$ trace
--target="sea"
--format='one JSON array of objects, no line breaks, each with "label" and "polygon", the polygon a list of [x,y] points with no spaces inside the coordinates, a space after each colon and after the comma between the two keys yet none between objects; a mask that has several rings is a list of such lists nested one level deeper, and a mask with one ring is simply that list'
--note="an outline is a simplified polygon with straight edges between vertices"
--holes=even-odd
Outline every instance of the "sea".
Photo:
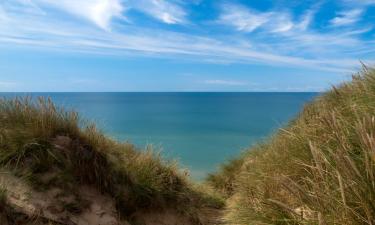
[{"label": "sea", "polygon": [[203,180],[208,174],[217,170],[221,163],[236,157],[243,151],[264,140],[286,124],[302,110],[303,106],[320,93],[275,93],[263,92],[257,93],[253,92],[239,93],[219,93],[203,92],[163,93],[159,92],[129,93],[103,93],[0,93],[0,96],[10,97],[19,96],[39,96],[50,97],[59,106],[78,111],[83,118],[96,124],[105,134],[120,141],[128,141],[143,149],[147,146],[152,146],[156,151],[160,151],[165,160],[177,160],[181,168],[188,169],[193,180]]}]

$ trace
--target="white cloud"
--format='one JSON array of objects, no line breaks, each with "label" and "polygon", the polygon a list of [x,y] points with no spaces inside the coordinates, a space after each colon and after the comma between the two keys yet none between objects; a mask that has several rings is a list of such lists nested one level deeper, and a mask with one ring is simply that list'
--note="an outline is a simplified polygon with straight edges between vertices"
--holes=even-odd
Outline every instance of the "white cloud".
[{"label": "white cloud", "polygon": [[301,20],[300,22],[296,24],[296,28],[300,30],[301,30],[305,31],[304,30],[308,29],[308,28],[313,20],[314,16],[316,12],[315,8],[314,10],[309,10],[303,15]]},{"label": "white cloud", "polygon": [[[323,70],[338,71],[346,71],[354,65],[358,65],[358,61],[349,59],[343,65],[342,60],[333,61],[322,57],[318,60],[284,54],[278,46],[273,46],[273,51],[268,51],[264,49],[258,50],[254,49],[243,43],[225,43],[229,40],[222,41],[219,39],[203,37],[151,29],[139,29],[132,27],[126,27],[128,33],[119,33],[115,32],[109,33],[98,30],[80,26],[76,27],[69,23],[61,22],[57,23],[53,20],[46,20],[45,18],[31,17],[17,20],[0,29],[0,43],[14,44],[31,46],[35,46],[58,49],[64,51],[77,51],[98,54],[119,54],[126,55],[130,52],[133,56],[142,54],[151,55],[154,57],[163,57],[183,55],[188,58],[197,59],[207,61],[220,61],[250,63],[260,63],[273,65],[294,66],[316,68]],[[33,25],[28,22],[33,20]]]},{"label": "white cloud", "polygon": [[8,19],[8,17],[5,11],[1,6],[0,4],[0,24],[6,22]]},{"label": "white cloud", "polygon": [[129,2],[130,6],[151,16],[165,23],[170,24],[176,24],[187,23],[186,18],[187,14],[183,8],[179,5],[178,4],[169,2],[165,0],[133,0]]},{"label": "white cloud", "polygon": [[291,19],[290,15],[286,13],[273,13],[274,17],[274,20],[273,18],[271,22],[270,20],[269,27],[270,27],[272,32],[280,33],[281,32],[286,32],[290,30],[295,26]]},{"label": "white cloud", "polygon": [[0,81],[0,91],[12,91],[12,89],[16,87],[16,83],[12,82],[2,81]]},{"label": "white cloud", "polygon": [[124,10],[124,8],[119,0],[66,0],[34,0],[32,1],[42,7],[44,6],[53,7],[64,11],[69,13],[86,19],[92,22],[101,28],[106,30],[110,30],[110,23],[113,18],[117,17],[121,17]]},{"label": "white cloud", "polygon": [[216,85],[233,86],[245,86],[249,84],[247,82],[231,80],[222,80],[216,79],[214,80],[205,80],[204,83],[207,84]]},{"label": "white cloud", "polygon": [[[218,20],[224,24],[233,27],[246,33],[250,33],[256,29],[258,32],[246,36],[250,43],[248,49],[255,49],[264,52],[273,52],[280,55],[298,56],[306,59],[313,58],[317,59],[322,58],[337,57],[341,58],[345,55],[356,60],[362,59],[360,52],[363,52],[363,48],[369,48],[365,46],[370,45],[369,41],[362,40],[359,36],[372,30],[372,26],[366,26],[346,27],[345,31],[336,28],[336,26],[328,26],[324,32],[311,28],[310,24],[313,23],[314,17],[322,5],[318,2],[305,11],[301,16],[295,15],[291,15],[289,12],[284,10],[263,12],[256,12],[255,15],[268,15],[267,20],[254,29],[241,29],[236,20],[230,18],[236,18],[235,14],[244,15],[243,11],[248,14],[253,11],[244,6],[236,4],[229,4],[231,9],[237,9],[238,7],[242,10],[232,10],[230,14],[224,8],[220,17],[223,18],[228,15],[232,15],[226,20]],[[245,16],[237,16],[242,19]]]},{"label": "white cloud", "polygon": [[337,17],[334,18],[330,21],[333,26],[342,26],[354,24],[360,20],[363,13],[363,9],[351,9],[353,10],[344,11],[339,13]]},{"label": "white cloud", "polygon": [[342,0],[342,2],[346,4],[357,5],[361,5],[365,6],[367,5],[371,5],[375,4],[375,0]]},{"label": "white cloud", "polygon": [[110,30],[110,24],[112,19],[117,18],[125,18],[123,14],[124,14],[126,10],[133,9],[140,11],[156,19],[168,24],[175,24],[186,23],[186,18],[187,14],[183,8],[180,5],[163,0],[15,0],[24,5],[43,8],[52,7],[90,21],[99,27],[105,30]]},{"label": "white cloud", "polygon": [[[372,45],[362,40],[356,36],[368,30],[364,29],[341,31],[331,31],[323,34],[308,29],[307,21],[301,28],[297,25],[303,22],[293,22],[291,17],[284,12],[254,29],[259,29],[260,32],[245,36],[219,35],[205,36],[186,34],[188,33],[166,31],[160,28],[153,28],[139,27],[133,24],[122,24],[122,32],[115,29],[110,33],[81,22],[60,17],[53,13],[21,13],[7,8],[3,8],[7,15],[8,21],[0,26],[0,45],[21,45],[30,47],[47,48],[62,51],[74,51],[95,54],[103,54],[127,56],[167,57],[171,58],[182,57],[186,60],[196,60],[213,63],[234,63],[261,64],[311,68],[313,69],[347,73],[360,63],[357,59],[367,60],[358,53]],[[127,1],[127,7],[136,7]],[[247,25],[243,27],[251,30],[252,25]],[[33,0],[38,2],[53,0]],[[70,13],[78,9],[70,9]],[[273,20],[285,22],[277,23]],[[294,24],[292,28],[290,23]],[[61,0],[65,2],[69,0]]]},{"label": "white cloud", "polygon": [[299,29],[305,29],[308,27],[315,12],[311,10],[302,18],[302,21],[297,24],[292,20],[291,16],[288,12],[278,11],[260,12],[238,4],[228,3],[222,5],[222,11],[218,21],[218,23],[234,27],[237,30],[245,32],[252,32],[258,29],[264,32],[275,33],[281,33],[289,31],[294,28]]},{"label": "white cloud", "polygon": [[234,4],[225,4],[221,7],[223,8],[223,12],[218,21],[220,23],[233,26],[238,30],[247,32],[251,32],[255,30],[264,24],[268,21],[271,15],[268,13],[263,13],[257,12],[253,10],[250,10],[242,6]]}]

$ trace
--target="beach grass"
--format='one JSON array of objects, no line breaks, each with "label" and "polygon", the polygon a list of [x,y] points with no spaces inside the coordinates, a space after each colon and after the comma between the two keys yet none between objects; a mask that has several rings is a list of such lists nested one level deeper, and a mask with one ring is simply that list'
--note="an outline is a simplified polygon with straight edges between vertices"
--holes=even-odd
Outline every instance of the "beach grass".
[{"label": "beach grass", "polygon": [[224,218],[227,224],[245,225],[252,224],[315,224],[319,225],[328,224],[375,224],[375,69],[363,67],[362,71],[354,75],[352,81],[333,88],[305,106],[302,112],[284,128],[279,131],[267,140],[248,150],[236,159],[225,163],[218,172],[209,176],[207,182],[213,187],[220,191],[227,200],[227,207]]}]

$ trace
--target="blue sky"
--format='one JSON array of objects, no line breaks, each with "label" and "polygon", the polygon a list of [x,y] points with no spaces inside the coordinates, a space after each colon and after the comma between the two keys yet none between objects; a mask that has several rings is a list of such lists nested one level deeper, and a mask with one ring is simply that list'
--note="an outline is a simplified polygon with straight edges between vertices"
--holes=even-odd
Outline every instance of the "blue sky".
[{"label": "blue sky", "polygon": [[0,0],[0,91],[268,91],[322,91],[335,84],[349,79],[352,72],[360,69],[360,60],[370,65],[375,63],[375,0],[307,0],[303,1],[293,0],[231,0],[38,0]]}]

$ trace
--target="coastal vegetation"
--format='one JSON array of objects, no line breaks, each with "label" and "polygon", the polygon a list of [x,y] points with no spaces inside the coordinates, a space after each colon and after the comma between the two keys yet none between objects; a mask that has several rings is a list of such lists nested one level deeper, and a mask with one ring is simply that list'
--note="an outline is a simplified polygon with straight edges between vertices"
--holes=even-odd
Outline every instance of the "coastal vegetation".
[{"label": "coastal vegetation", "polygon": [[225,163],[217,173],[209,176],[207,181],[227,199],[227,204],[223,219],[226,224],[246,225],[253,224],[359,224],[375,224],[375,70],[364,66],[361,72],[353,76],[352,82],[342,84],[323,94],[307,105],[299,115],[285,127],[267,140],[246,151],[236,159]]}]

